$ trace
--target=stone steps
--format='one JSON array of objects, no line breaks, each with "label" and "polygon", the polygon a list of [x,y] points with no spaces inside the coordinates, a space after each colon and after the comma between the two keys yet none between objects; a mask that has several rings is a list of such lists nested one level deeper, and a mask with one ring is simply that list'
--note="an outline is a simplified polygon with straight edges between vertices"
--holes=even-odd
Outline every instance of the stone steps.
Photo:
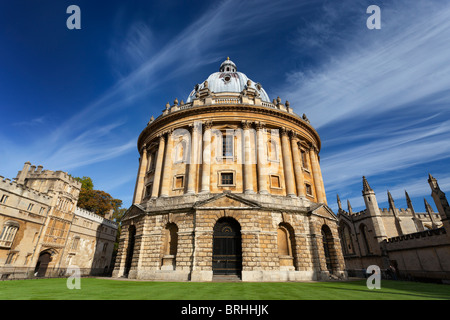
[{"label": "stone steps", "polygon": [[241,282],[241,278],[237,275],[214,275],[212,281],[215,282]]}]

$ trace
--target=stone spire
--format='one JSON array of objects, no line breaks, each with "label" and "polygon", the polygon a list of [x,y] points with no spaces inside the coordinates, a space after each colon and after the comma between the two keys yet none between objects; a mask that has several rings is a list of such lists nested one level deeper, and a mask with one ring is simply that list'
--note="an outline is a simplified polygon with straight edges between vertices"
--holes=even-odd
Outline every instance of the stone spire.
[{"label": "stone spire", "polygon": [[432,207],[429,204],[425,198],[424,197],[424,202],[426,210],[430,218],[432,225],[432,229],[438,228],[437,227],[437,225],[435,221],[434,214]]},{"label": "stone spire", "polygon": [[405,194],[407,205],[410,210],[412,214],[412,218],[415,224],[417,232],[418,231],[423,231],[424,229],[423,225],[421,220],[416,216],[415,211],[413,207],[412,202],[406,190],[405,189]]},{"label": "stone spire", "polygon": [[404,233],[402,229],[401,220],[399,216],[396,208],[394,202],[394,200],[391,194],[388,189],[387,193],[388,195],[389,208],[391,212],[392,211],[395,218],[395,225],[399,235],[403,235]]},{"label": "stone spire", "polygon": [[389,209],[393,211],[394,215],[396,216],[396,208],[394,202],[394,200],[391,194],[388,189],[388,191],[387,192],[389,205]]},{"label": "stone spire", "polygon": [[349,213],[351,216],[353,213],[352,207],[349,200],[347,200],[347,204]]},{"label": "stone spire", "polygon": [[436,179],[429,173],[428,178],[429,176],[428,181],[432,190],[436,189],[440,189]]},{"label": "stone spire", "polygon": [[363,193],[365,192],[369,192],[369,191],[373,192],[373,191],[370,186],[366,178],[365,177],[364,175],[363,178]]},{"label": "stone spire", "polygon": [[450,220],[450,207],[444,192],[442,191],[441,190],[436,180],[430,173],[429,176],[428,182],[430,186],[432,192],[431,195],[432,196],[439,213],[441,217],[441,220]]},{"label": "stone spire", "polygon": [[413,215],[414,216],[415,216],[415,212],[413,207],[412,204],[411,200],[406,190],[405,191],[405,195],[408,208],[412,211]]},{"label": "stone spire", "polygon": [[342,206],[340,198],[338,194],[337,195],[337,202],[339,210],[339,212],[342,211]]}]

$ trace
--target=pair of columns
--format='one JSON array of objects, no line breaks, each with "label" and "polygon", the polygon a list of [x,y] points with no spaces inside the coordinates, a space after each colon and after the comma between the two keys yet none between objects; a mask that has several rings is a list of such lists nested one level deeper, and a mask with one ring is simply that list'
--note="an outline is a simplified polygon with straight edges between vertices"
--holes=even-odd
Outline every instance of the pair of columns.
[{"label": "pair of columns", "polygon": [[[300,141],[298,135],[291,131],[284,128],[280,128],[281,138],[281,147],[285,181],[287,196],[293,197],[300,196],[306,196],[305,182],[303,176],[303,169],[299,146]],[[269,177],[267,171],[267,145],[264,130],[264,123],[260,122],[256,122],[257,136],[257,162],[258,188],[260,194],[268,194],[267,182]],[[244,172],[244,193],[255,193],[253,186],[253,172],[250,157],[251,149],[252,149],[250,136],[251,122],[243,121],[242,124],[244,132],[244,155],[245,159]],[[326,203],[325,192],[318,157],[318,149],[313,144],[309,150],[309,154],[312,168],[316,198],[319,203]]]},{"label": "pair of columns", "polygon": [[[203,151],[203,156],[201,168],[201,184],[200,193],[210,193],[211,134],[212,122],[204,123],[205,129],[201,140],[202,134],[201,130],[202,126],[195,124],[191,126],[191,142],[190,162],[188,170],[188,177],[187,194],[196,194],[196,179],[199,167],[199,149]],[[299,138],[295,133],[285,128],[281,128],[281,147],[286,189],[287,195],[293,197],[306,195],[305,184],[303,177],[302,161],[300,157]],[[151,196],[153,198],[169,196],[169,190],[172,177],[171,172],[172,164],[171,159],[173,147],[172,130],[159,135],[159,144],[156,159],[155,173]],[[256,122],[257,136],[257,160],[258,190],[260,194],[269,194],[268,188],[267,147],[264,123]],[[243,176],[244,192],[250,194],[256,193],[254,189],[254,178],[251,157],[252,150],[251,139],[251,131],[253,123],[248,121],[242,121],[244,145],[244,172]],[[326,203],[324,188],[317,153],[317,147],[312,145],[309,151],[317,202]],[[148,164],[147,146],[143,145],[133,203],[140,203],[143,197],[145,176]]]},{"label": "pair of columns", "polygon": [[[159,144],[158,145],[158,150],[156,155],[156,159],[151,159],[151,161],[156,161],[155,172],[151,194],[151,198],[168,197],[172,178],[172,162],[173,140],[172,138],[173,130],[171,130],[158,135]],[[187,194],[195,194],[195,178],[197,175],[198,151],[199,145],[198,145],[200,130],[198,125],[195,124],[191,126],[191,147],[188,180],[188,185]],[[135,190],[133,202],[135,204],[141,202],[144,196],[144,185],[145,177],[148,165],[147,145],[144,145],[141,152],[138,175]],[[209,180],[208,183],[205,178],[206,174],[202,174],[202,186],[207,183],[209,192]],[[203,164],[203,172],[207,169],[205,164]],[[209,179],[209,169],[207,177]]]}]

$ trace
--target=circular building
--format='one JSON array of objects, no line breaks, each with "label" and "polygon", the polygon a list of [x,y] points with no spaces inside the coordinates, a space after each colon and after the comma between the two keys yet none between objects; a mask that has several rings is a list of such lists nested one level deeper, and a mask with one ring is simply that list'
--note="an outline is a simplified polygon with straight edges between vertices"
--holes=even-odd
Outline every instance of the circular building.
[{"label": "circular building", "polygon": [[185,103],[176,99],[171,106],[168,102],[160,117],[151,119],[138,138],[140,158],[133,203],[122,220],[122,229],[113,276],[140,279],[182,281],[211,281],[216,276],[227,275],[236,276],[245,281],[286,281],[327,279],[332,275],[343,278],[345,269],[338,232],[338,220],[327,204],[318,155],[321,144],[319,136],[306,117],[296,115],[287,100],[283,105],[280,98],[271,100],[261,84],[250,80],[229,58],[220,65],[219,72],[213,73],[190,93]]}]

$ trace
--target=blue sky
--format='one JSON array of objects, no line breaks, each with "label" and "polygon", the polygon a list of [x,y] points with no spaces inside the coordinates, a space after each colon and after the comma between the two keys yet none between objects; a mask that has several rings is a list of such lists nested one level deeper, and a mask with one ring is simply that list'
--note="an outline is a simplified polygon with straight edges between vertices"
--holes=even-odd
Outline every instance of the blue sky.
[{"label": "blue sky", "polygon": [[[272,99],[278,96],[284,101],[288,99],[297,114],[306,114],[322,138],[321,165],[329,206],[336,211],[336,193],[344,203],[349,199],[355,211],[364,209],[361,195],[363,174],[375,191],[380,207],[387,207],[387,189],[391,192],[398,207],[406,207],[404,190],[408,190],[417,211],[424,212],[423,197],[433,205],[427,180],[428,172],[436,177],[444,193],[450,189],[450,2],[435,0],[349,1],[236,1],[103,1],[63,0],[30,1],[17,0],[0,2],[0,109],[1,113],[0,140],[0,175],[13,179],[26,160],[50,170],[64,170],[75,176],[91,176],[96,187],[123,201],[126,208],[131,204],[138,165],[137,138],[151,116],[158,117],[166,104],[176,98],[185,100],[195,85],[205,80],[229,56],[250,79],[261,83]],[[66,28],[67,7],[74,4],[81,8],[81,30],[70,30]],[[378,5],[381,9],[381,30],[369,30],[366,26],[368,5]]]}]

